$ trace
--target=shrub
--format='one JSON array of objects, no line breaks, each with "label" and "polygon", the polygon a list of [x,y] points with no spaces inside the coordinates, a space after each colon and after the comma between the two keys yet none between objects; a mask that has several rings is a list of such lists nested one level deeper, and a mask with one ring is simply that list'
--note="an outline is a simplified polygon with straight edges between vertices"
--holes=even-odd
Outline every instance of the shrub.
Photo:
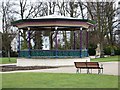
[{"label": "shrub", "polygon": [[[18,53],[14,51],[11,51],[10,53],[10,57],[17,57],[18,55]],[[2,50],[2,57],[8,57],[8,53],[4,50]]]},{"label": "shrub", "polygon": [[120,49],[119,47],[116,51],[115,49],[115,55],[120,55]]},{"label": "shrub", "polygon": [[107,55],[111,55],[111,50],[110,46],[108,46],[104,48],[104,54]]},{"label": "shrub", "polygon": [[18,53],[14,51],[11,51],[10,54],[11,57],[18,57]]},{"label": "shrub", "polygon": [[[111,55],[111,51],[112,51],[110,46],[108,46],[104,48],[104,51],[105,55]],[[114,49],[115,55],[120,55],[120,48],[116,47]]]},{"label": "shrub", "polygon": [[89,48],[88,51],[89,55],[92,56],[96,54],[96,52],[94,48]]}]

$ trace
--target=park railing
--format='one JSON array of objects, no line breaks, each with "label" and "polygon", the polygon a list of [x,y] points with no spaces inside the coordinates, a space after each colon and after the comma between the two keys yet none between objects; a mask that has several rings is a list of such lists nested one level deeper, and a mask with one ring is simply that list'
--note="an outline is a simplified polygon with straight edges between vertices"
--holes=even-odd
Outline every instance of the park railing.
[{"label": "park railing", "polygon": [[53,57],[58,58],[71,57],[82,57],[80,58],[84,57],[88,57],[88,53],[87,50],[81,50],[83,51],[77,50],[31,50],[30,52],[27,50],[21,50],[19,54],[19,57],[29,57],[27,56],[34,57],[44,57],[42,58],[46,57],[50,58],[48,57],[53,58],[51,57],[55,58]]}]

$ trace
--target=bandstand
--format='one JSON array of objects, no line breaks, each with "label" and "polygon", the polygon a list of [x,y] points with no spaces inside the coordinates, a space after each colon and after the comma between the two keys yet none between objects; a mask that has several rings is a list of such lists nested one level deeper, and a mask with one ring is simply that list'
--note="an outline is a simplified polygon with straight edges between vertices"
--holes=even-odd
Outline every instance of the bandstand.
[{"label": "bandstand", "polygon": [[[67,65],[67,64],[70,65],[74,64],[75,59],[76,60],[80,61],[90,61],[89,55],[88,52],[88,29],[94,26],[96,24],[93,21],[86,19],[73,18],[69,17],[57,16],[46,16],[35,19],[27,19],[19,20],[12,22],[12,25],[18,28],[19,32],[18,33],[19,38],[18,39],[18,55],[19,57],[17,61],[17,64],[21,66],[41,65],[44,66],[56,66]],[[32,50],[30,47],[31,40],[30,37],[31,33],[29,32],[34,30],[37,30],[49,32],[54,31],[56,35],[55,38],[55,48],[51,50]],[[80,42],[79,49],[77,49],[75,48],[76,44],[75,41],[77,41],[75,37],[75,33],[74,32],[73,49],[67,50],[59,50],[58,47],[58,41],[57,37],[58,31],[77,31],[79,30],[80,37],[79,40]],[[22,30],[26,30],[28,35],[27,34],[28,39],[27,44],[28,42],[28,49],[24,50],[20,50],[20,44],[21,46],[20,37],[20,32],[21,28]],[[86,46],[83,50],[82,43],[82,31],[85,30],[86,30],[85,38],[86,40]],[[65,62],[69,62],[66,64],[62,64]],[[50,62],[54,62],[52,64],[48,63]],[[35,59],[36,56],[39,59]],[[67,60],[64,60],[65,59]]]}]

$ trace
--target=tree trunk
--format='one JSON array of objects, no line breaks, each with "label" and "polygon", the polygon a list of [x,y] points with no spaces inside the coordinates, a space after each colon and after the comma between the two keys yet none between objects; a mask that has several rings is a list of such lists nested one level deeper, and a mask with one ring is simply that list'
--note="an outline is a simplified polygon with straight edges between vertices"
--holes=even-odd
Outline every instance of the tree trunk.
[{"label": "tree trunk", "polygon": [[100,45],[100,58],[103,58],[104,56],[103,44],[103,42],[101,42]]},{"label": "tree trunk", "polygon": [[49,37],[50,39],[49,38],[50,42],[50,50],[54,49],[53,48],[53,38],[52,37],[54,33],[51,32]]},{"label": "tree trunk", "polygon": [[10,57],[10,51],[8,51],[8,56],[9,62],[11,62]]}]

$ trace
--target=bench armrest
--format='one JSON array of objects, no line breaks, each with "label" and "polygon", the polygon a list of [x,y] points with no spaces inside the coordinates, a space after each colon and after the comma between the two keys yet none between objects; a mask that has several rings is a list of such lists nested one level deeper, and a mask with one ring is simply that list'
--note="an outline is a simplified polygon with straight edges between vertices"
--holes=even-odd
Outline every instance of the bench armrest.
[{"label": "bench armrest", "polygon": [[101,68],[103,68],[103,64],[101,64]]}]

